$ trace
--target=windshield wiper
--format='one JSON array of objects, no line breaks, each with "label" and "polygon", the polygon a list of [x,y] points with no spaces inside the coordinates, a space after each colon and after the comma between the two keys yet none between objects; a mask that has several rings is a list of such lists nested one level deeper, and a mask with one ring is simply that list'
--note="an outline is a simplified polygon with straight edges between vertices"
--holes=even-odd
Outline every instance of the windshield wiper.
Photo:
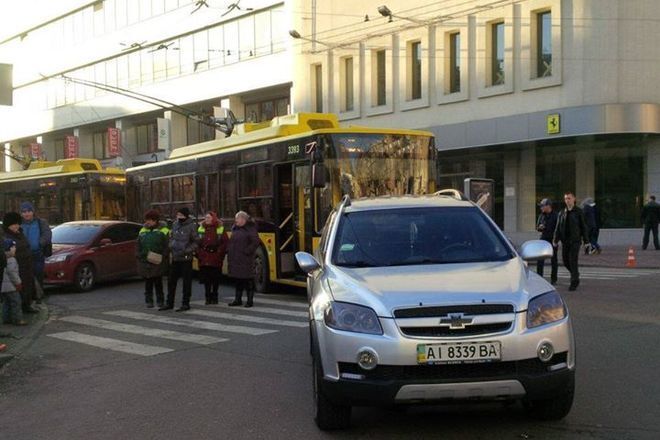
[{"label": "windshield wiper", "polygon": [[377,267],[372,264],[365,261],[359,260],[361,261],[358,261],[343,263],[336,264],[336,266],[345,267],[352,267],[356,268],[367,267]]},{"label": "windshield wiper", "polygon": [[419,259],[411,261],[404,261],[392,263],[389,263],[388,266],[402,266],[415,265],[438,264],[443,264],[447,262],[441,260],[428,258],[422,258],[424,259]]}]

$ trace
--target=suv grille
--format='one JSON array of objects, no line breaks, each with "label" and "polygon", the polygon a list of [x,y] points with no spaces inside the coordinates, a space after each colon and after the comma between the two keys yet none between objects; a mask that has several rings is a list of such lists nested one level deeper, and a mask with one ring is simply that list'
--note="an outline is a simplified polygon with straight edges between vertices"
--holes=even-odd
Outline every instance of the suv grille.
[{"label": "suv grille", "polygon": [[511,322],[507,323],[501,323],[469,326],[462,329],[453,329],[449,327],[444,327],[440,326],[434,327],[401,327],[400,329],[405,335],[419,337],[441,337],[464,336],[477,335],[502,332],[508,330],[511,326]]},{"label": "suv grille", "polygon": [[466,315],[483,315],[494,314],[513,313],[514,309],[513,305],[507,304],[478,304],[474,305],[437,306],[425,307],[419,307],[394,310],[394,318],[412,318],[435,317],[444,316],[450,313],[463,313]]}]

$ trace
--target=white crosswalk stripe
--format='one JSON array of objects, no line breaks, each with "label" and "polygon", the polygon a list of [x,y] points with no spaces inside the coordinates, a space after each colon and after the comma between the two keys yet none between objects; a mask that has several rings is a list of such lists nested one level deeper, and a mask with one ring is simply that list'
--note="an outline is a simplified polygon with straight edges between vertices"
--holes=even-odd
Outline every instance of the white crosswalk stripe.
[{"label": "white crosswalk stripe", "polygon": [[[265,304],[282,306],[307,309],[309,308],[309,304],[302,302],[298,302],[279,300],[266,298],[257,294],[254,299],[255,303],[261,304]],[[229,301],[234,299],[234,297],[228,296],[224,298]],[[199,301],[195,303],[203,304],[203,301]]]},{"label": "white crosswalk stripe", "polygon": [[115,339],[89,335],[72,331],[63,332],[50,334],[47,336],[59,339],[83,344],[93,346],[99,348],[136,355],[145,356],[153,356],[174,351],[169,348],[148,345],[129,342]]},{"label": "white crosswalk stripe", "polygon": [[223,332],[238,333],[252,335],[261,335],[278,332],[274,330],[244,326],[228,325],[214,322],[193,320],[173,317],[162,315],[156,315],[125,310],[114,311],[104,312],[104,315],[116,316],[120,317],[154,322],[172,325],[189,327],[207,330],[211,330]]},{"label": "white crosswalk stripe", "polygon": [[187,315],[194,315],[212,318],[218,318],[251,322],[260,324],[264,324],[293,327],[304,328],[308,326],[307,321],[294,321],[275,319],[256,316],[220,312],[201,309],[192,309],[185,314]]},{"label": "white crosswalk stripe", "polygon": [[[601,267],[579,267],[580,278],[582,279],[603,280],[610,281],[636,278],[651,275],[660,274],[660,270],[644,269],[611,268]],[[570,274],[564,267],[560,267],[558,273],[558,278],[563,279],[570,279]],[[545,277],[549,279],[549,265],[546,264]]]},{"label": "white crosswalk stripe", "polygon": [[[274,314],[286,316],[298,317],[302,317],[307,318],[309,314],[307,311],[291,310],[286,310],[277,308],[265,307],[260,306],[257,304],[259,300],[255,298],[255,307],[248,309],[242,309],[247,312],[254,313],[261,313]],[[203,305],[205,301],[194,301],[190,304],[197,305]]]},{"label": "white crosswalk stripe", "polygon": [[221,338],[205,335],[186,333],[147,327],[92,318],[81,316],[69,316],[61,318],[58,320],[73,323],[103,329],[126,333],[136,334],[141,335],[204,345],[208,345],[228,341],[226,338]]}]

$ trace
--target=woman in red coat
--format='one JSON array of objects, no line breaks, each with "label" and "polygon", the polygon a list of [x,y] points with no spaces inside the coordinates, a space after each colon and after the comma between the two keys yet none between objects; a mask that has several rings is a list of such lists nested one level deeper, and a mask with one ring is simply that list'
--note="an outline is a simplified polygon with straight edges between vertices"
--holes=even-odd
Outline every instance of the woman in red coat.
[{"label": "woman in red coat", "polygon": [[218,291],[223,262],[226,254],[228,239],[227,235],[215,212],[210,211],[206,215],[204,220],[198,228],[198,249],[197,254],[200,271],[200,282],[205,286],[205,292],[206,304],[218,304]]}]

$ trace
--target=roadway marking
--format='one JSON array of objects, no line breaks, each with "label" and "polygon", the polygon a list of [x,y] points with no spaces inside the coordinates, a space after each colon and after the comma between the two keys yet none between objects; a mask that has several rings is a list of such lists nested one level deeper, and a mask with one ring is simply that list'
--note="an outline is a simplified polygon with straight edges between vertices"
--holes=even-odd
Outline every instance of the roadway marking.
[{"label": "roadway marking", "polygon": [[[260,299],[256,298],[254,307],[249,309],[243,309],[247,312],[254,313],[252,312],[262,313],[282,315],[286,316],[301,317],[308,318],[309,314],[307,311],[287,310],[280,309],[267,307],[263,307],[259,306]],[[194,301],[193,304],[198,304],[203,305],[205,301]],[[274,299],[269,301],[275,301]]]},{"label": "roadway marking", "polygon": [[203,345],[208,345],[228,341],[227,339],[204,335],[185,333],[167,330],[145,327],[134,325],[80,316],[61,317],[58,321],[63,321],[83,325],[104,329],[120,332],[135,334],[166,339],[193,343]]},{"label": "roadway marking", "polygon": [[187,315],[195,315],[209,317],[252,322],[262,324],[278,325],[302,328],[306,328],[309,324],[307,322],[282,320],[262,317],[228,313],[206,310],[194,309],[186,312]]},{"label": "roadway marking", "polygon": [[67,331],[58,333],[50,334],[47,336],[59,339],[83,344],[114,351],[143,356],[152,356],[165,353],[172,352],[172,349],[129,342],[108,338],[89,335],[72,331]]},{"label": "roadway marking", "polygon": [[117,316],[127,318],[155,322],[172,325],[183,326],[216,331],[238,333],[252,335],[261,335],[278,332],[276,330],[270,330],[244,326],[238,326],[228,325],[206,321],[201,321],[177,318],[161,315],[154,315],[145,313],[135,312],[124,310],[104,312],[105,315]]},{"label": "roadway marking", "polygon": [[[291,302],[261,297],[262,296],[255,296],[254,301],[257,305],[260,304],[265,304],[283,306],[297,308],[309,309],[309,305],[307,303],[299,302]],[[235,298],[232,296],[228,296],[223,298],[230,301]],[[194,301],[193,303],[197,304],[204,305],[204,301]]]}]

